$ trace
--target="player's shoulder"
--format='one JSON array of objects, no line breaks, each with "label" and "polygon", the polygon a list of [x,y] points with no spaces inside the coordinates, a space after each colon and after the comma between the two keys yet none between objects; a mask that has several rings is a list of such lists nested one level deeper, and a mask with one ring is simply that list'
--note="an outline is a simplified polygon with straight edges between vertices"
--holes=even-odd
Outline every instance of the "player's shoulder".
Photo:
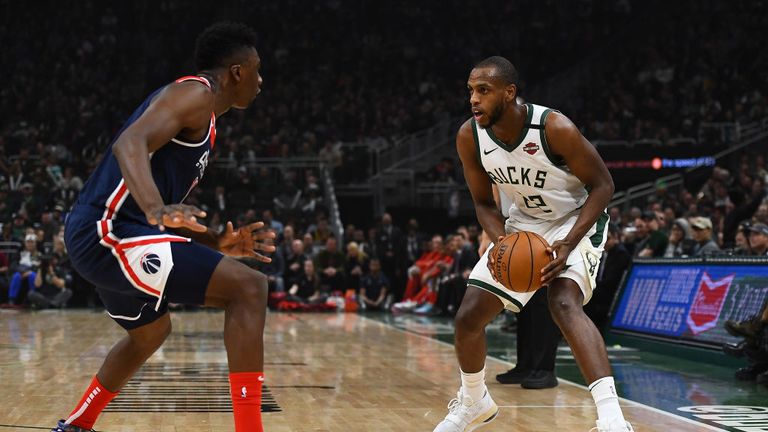
[{"label": "player's shoulder", "polygon": [[204,109],[209,112],[213,110],[214,102],[214,94],[211,86],[207,82],[193,79],[186,80],[178,80],[167,85],[161,96],[166,100],[180,105],[189,107],[191,109]]},{"label": "player's shoulder", "polygon": [[457,132],[457,141],[461,141],[468,140],[474,142],[474,133],[475,135],[474,126],[474,122],[472,118],[468,118],[467,120],[462,123]]},{"label": "player's shoulder", "polygon": [[575,124],[564,114],[557,110],[551,109],[547,115],[545,121],[545,126],[547,131],[554,130],[560,130],[572,128],[576,128]]}]

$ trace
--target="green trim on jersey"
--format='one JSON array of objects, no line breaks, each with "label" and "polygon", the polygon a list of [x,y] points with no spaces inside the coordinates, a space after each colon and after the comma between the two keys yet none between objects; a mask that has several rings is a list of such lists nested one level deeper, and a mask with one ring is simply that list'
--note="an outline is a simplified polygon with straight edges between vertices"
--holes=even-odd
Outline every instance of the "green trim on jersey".
[{"label": "green trim on jersey", "polygon": [[485,129],[490,138],[500,147],[506,151],[511,152],[515,150],[522,142],[525,138],[528,133],[532,118],[533,112],[533,106],[527,103],[525,105],[527,109],[527,117],[522,129],[519,135],[516,143],[512,145],[508,145],[496,137],[491,127]]},{"label": "green trim on jersey", "polygon": [[523,306],[520,302],[511,297],[509,294],[498,288],[492,285],[482,281],[475,279],[468,279],[467,284],[488,291],[493,294],[503,298],[514,304],[517,308],[521,310]]},{"label": "green trim on jersey", "polygon": [[566,165],[565,160],[561,157],[555,157],[550,148],[546,137],[545,130],[545,124],[546,118],[549,114],[556,110],[547,109],[542,113],[540,123],[541,121],[540,137],[544,151],[548,159],[556,166],[562,166]]},{"label": "green trim on jersey", "polygon": [[481,166],[482,166],[482,161],[480,151],[480,147],[476,121],[472,118],[470,119],[473,135],[474,143],[475,143],[477,159]]},{"label": "green trim on jersey", "polygon": [[594,248],[600,247],[604,240],[605,232],[606,225],[609,219],[608,213],[603,212],[596,223],[596,232],[589,238]]}]

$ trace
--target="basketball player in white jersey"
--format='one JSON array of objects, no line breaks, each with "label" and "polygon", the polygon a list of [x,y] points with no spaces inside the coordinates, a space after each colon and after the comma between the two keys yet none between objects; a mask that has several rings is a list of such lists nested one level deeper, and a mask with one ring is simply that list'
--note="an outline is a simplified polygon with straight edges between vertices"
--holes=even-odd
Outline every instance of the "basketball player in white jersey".
[{"label": "basketball player in white jersey", "polygon": [[[518,75],[513,65],[504,57],[490,57],[477,64],[470,74],[468,84],[473,117],[462,125],[457,135],[457,148],[480,223],[492,240],[517,231],[534,231],[547,240],[555,259],[542,270],[541,282],[549,287],[549,307],[554,319],[568,342],[597,406],[598,418],[594,432],[633,432],[621,411],[604,343],[598,330],[584,313],[582,307],[591,297],[608,226],[608,216],[605,211],[614,191],[612,178],[597,152],[568,118],[558,112],[538,105],[516,103]],[[449,413],[434,432],[470,431],[493,420],[499,412],[485,385],[486,327],[504,308],[518,312],[534,294],[512,292],[492,277],[489,259],[495,252],[495,246],[485,252],[469,277],[467,291],[455,320],[455,347],[461,371],[461,386],[456,397],[449,405]],[[494,201],[491,184],[510,199],[509,216],[505,221]]]}]

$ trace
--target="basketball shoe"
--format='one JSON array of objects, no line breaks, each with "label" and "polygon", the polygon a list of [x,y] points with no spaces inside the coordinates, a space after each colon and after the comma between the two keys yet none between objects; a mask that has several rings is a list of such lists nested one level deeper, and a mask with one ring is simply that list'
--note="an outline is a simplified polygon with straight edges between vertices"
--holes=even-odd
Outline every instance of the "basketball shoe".
[{"label": "basketball shoe", "polygon": [[612,422],[597,420],[596,423],[596,427],[592,428],[589,432],[634,432],[634,430],[629,422],[623,421],[610,421]]},{"label": "basketball shoe", "polygon": [[65,420],[62,419],[58,422],[57,427],[53,428],[50,432],[94,432],[93,429],[87,430],[70,424],[70,425],[65,424]]},{"label": "basketball shoe", "polygon": [[463,394],[461,387],[457,394],[457,398],[451,400],[448,405],[449,412],[443,421],[437,425],[433,432],[469,432],[487,424],[494,420],[498,413],[499,409],[487,390],[478,402],[473,401],[471,397]]}]

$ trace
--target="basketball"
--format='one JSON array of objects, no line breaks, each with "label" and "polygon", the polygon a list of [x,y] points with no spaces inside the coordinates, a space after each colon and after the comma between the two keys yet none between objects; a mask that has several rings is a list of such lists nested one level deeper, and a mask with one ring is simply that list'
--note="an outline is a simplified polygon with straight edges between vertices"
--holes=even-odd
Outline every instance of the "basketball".
[{"label": "basketball", "polygon": [[511,290],[519,293],[531,292],[541,288],[541,271],[553,258],[546,250],[549,245],[545,239],[533,232],[522,231],[513,233],[503,238],[495,250],[495,258],[493,272],[495,279]]}]

